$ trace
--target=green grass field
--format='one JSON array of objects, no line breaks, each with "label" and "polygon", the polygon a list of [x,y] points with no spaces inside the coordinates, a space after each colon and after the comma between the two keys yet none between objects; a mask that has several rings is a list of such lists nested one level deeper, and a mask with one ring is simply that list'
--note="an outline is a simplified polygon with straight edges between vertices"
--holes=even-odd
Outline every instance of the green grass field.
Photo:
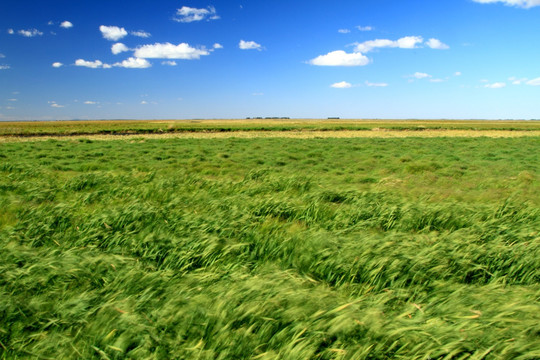
[{"label": "green grass field", "polygon": [[509,359],[540,359],[540,138],[407,138],[399,139],[362,138],[348,139],[229,138],[225,139],[129,139],[113,141],[72,140],[0,143],[0,359]]}]

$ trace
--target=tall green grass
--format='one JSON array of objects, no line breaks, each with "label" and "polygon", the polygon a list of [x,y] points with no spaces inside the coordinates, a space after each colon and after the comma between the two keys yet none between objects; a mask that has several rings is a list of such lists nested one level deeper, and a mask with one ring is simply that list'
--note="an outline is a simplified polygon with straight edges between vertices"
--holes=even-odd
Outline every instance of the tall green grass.
[{"label": "tall green grass", "polygon": [[57,141],[3,144],[0,150],[0,359],[391,359],[540,359],[540,164],[537,159],[540,143],[537,138],[499,139],[234,139],[206,140]]}]

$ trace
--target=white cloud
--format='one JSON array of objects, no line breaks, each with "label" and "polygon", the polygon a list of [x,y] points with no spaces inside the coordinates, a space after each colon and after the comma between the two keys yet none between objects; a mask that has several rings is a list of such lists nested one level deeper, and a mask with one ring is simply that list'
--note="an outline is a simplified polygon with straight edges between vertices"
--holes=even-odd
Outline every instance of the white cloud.
[{"label": "white cloud", "polygon": [[429,79],[430,82],[435,83],[439,83],[444,82],[444,80],[442,79],[435,78],[437,79]]},{"label": "white cloud", "polygon": [[371,26],[357,26],[356,28],[360,31],[372,31],[373,29],[373,27]]},{"label": "white cloud", "polygon": [[[25,37],[29,37],[42,36],[43,34],[44,33],[36,29],[30,29],[28,30],[19,30],[18,33],[23,36]],[[9,33],[9,30],[8,31]]]},{"label": "white cloud", "polygon": [[115,26],[109,26],[101,25],[99,28],[102,34],[105,39],[113,41],[117,41],[122,38],[128,35],[127,31],[122,26],[122,28]]},{"label": "white cloud", "polygon": [[61,104],[56,103],[56,101],[48,101],[48,103],[49,103],[51,107],[56,108],[62,108],[66,106],[63,105],[59,105]]},{"label": "white cloud", "polygon": [[144,101],[140,101],[142,102],[139,104],[144,105],[148,104],[148,102],[143,100]]},{"label": "white cloud", "polygon": [[0,65],[0,70],[5,70],[10,69],[10,66],[8,65],[2,64],[4,65]]},{"label": "white cloud", "polygon": [[361,53],[347,53],[341,50],[337,50],[329,53],[325,55],[321,55],[307,62],[312,65],[321,66],[363,66],[369,64],[369,59]]},{"label": "white cloud", "polygon": [[176,61],[172,61],[170,60],[168,61],[164,61],[163,60],[162,65],[172,66],[176,66],[177,65]]},{"label": "white cloud", "polygon": [[239,48],[243,50],[246,50],[255,49],[260,51],[262,47],[261,46],[261,45],[253,41],[248,41],[240,40],[239,44]]},{"label": "white cloud", "polygon": [[527,85],[536,86],[540,86],[540,77],[538,78],[537,78],[530,80],[526,82]]},{"label": "white cloud", "polygon": [[352,32],[348,29],[340,29],[339,28],[338,33],[346,34]]},{"label": "white cloud", "polygon": [[351,88],[352,86],[353,85],[345,81],[343,81],[341,82],[335,83],[330,86],[333,88]]},{"label": "white cloud", "polygon": [[170,43],[157,43],[152,45],[144,45],[135,49],[134,56],[140,58],[150,58],[173,59],[184,59],[189,60],[194,59],[198,59],[202,56],[209,55],[209,51],[203,48],[199,49],[191,47],[188,43],[181,43],[177,45],[174,45]]},{"label": "white cloud", "polygon": [[140,31],[131,31],[130,34],[137,37],[146,38],[151,37],[151,34],[142,30],[138,30]]},{"label": "white cloud", "polygon": [[223,46],[221,44],[217,43],[216,42],[213,46],[214,49],[223,49]]},{"label": "white cloud", "polygon": [[486,4],[491,3],[502,3],[508,6],[514,6],[524,8],[531,8],[536,6],[540,6],[540,0],[473,0],[474,2]]},{"label": "white cloud", "polygon": [[487,84],[484,87],[486,88],[497,89],[506,87],[506,83],[502,82],[495,82],[497,83]]},{"label": "white cloud", "polygon": [[365,82],[366,86],[371,87],[386,87],[389,85],[386,83],[372,83],[367,81]]},{"label": "white cloud", "polygon": [[129,48],[125,45],[122,43],[114,43],[111,48],[111,52],[116,55],[120,53],[129,51]]},{"label": "white cloud", "polygon": [[57,68],[59,68],[63,66],[64,65],[60,62],[54,62],[52,65],[52,67]]},{"label": "white cloud", "polygon": [[63,21],[60,25],[60,27],[67,29],[72,28],[73,26],[73,24],[69,21]]},{"label": "white cloud", "polygon": [[449,49],[449,46],[443,43],[439,40],[434,38],[430,38],[425,44],[429,47],[433,49],[444,50]]},{"label": "white cloud", "polygon": [[13,29],[8,29],[7,32],[8,34],[13,35],[15,33]]},{"label": "white cloud", "polygon": [[91,105],[99,104],[98,102],[92,101],[85,101],[84,104]]},{"label": "white cloud", "polygon": [[185,6],[177,10],[176,15],[177,16],[172,19],[178,22],[187,23],[204,20],[204,19],[211,20],[215,20],[221,18],[216,14],[216,9],[212,6],[205,8],[197,9],[199,8],[193,8]]},{"label": "white cloud", "polygon": [[454,76],[461,76],[462,74],[462,73],[458,71],[454,73]]},{"label": "white cloud", "polygon": [[513,85],[521,85],[523,83],[527,83],[528,79],[529,78],[523,78],[519,79],[515,77],[510,77],[508,80],[512,82]]},{"label": "white cloud", "polygon": [[426,73],[416,72],[411,76],[417,79],[431,78],[432,76]]},{"label": "white cloud", "polygon": [[9,98],[11,99],[7,99],[7,101],[14,102],[18,101],[18,99],[14,98]]},{"label": "white cloud", "polygon": [[91,61],[87,61],[82,59],[78,59],[75,63],[75,66],[85,67],[92,68],[99,68],[103,67],[104,64],[99,60]]},{"label": "white cloud", "polygon": [[370,40],[362,43],[356,44],[355,51],[358,52],[365,53],[373,50],[377,48],[394,48],[411,49],[416,48],[423,42],[423,38],[419,36],[407,36],[401,38],[397,40],[382,39]]},{"label": "white cloud", "polygon": [[0,54],[0,58],[5,58],[5,55],[1,53]]},{"label": "white cloud", "polygon": [[115,67],[132,68],[136,68],[140,69],[147,68],[151,67],[151,63],[146,60],[147,59],[130,57],[130,58],[121,62],[117,63],[114,64]]}]

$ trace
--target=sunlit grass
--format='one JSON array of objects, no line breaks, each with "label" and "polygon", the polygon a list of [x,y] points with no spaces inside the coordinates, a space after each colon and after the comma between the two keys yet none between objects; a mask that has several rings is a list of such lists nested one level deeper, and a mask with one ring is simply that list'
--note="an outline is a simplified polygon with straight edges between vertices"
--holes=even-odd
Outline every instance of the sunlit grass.
[{"label": "sunlit grass", "polygon": [[147,359],[532,359],[540,357],[540,166],[538,137],[514,138],[358,138],[296,139],[292,138],[136,139],[113,141],[75,140],[5,143],[0,146],[0,358]]}]

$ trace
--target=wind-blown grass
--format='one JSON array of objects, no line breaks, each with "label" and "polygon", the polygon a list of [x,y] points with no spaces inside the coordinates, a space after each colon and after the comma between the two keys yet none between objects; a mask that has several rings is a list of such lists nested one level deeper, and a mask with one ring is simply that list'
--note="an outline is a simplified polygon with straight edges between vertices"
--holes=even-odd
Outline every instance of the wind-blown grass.
[{"label": "wind-blown grass", "polygon": [[540,357],[540,194],[538,154],[540,150],[538,138],[498,139],[237,139],[233,138],[102,142],[82,141],[55,141],[2,144],[0,157],[0,358],[209,359],[534,359]]}]

